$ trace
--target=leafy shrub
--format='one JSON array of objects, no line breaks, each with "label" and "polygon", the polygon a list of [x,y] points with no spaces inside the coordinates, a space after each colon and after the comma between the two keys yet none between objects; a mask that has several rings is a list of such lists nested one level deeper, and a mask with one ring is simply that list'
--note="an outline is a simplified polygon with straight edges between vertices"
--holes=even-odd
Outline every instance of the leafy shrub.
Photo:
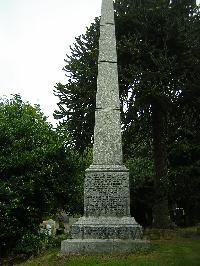
[{"label": "leafy shrub", "polygon": [[76,194],[77,187],[76,182],[78,174],[76,168],[78,156],[67,147],[64,142],[62,136],[58,134],[46,120],[38,106],[32,106],[28,103],[22,101],[20,96],[16,95],[10,100],[4,100],[0,101],[0,207],[0,256],[19,251],[34,252],[40,247],[41,236],[38,232],[40,223],[45,216],[56,212],[59,207],[67,207],[76,205],[74,201],[77,200],[71,195]]}]

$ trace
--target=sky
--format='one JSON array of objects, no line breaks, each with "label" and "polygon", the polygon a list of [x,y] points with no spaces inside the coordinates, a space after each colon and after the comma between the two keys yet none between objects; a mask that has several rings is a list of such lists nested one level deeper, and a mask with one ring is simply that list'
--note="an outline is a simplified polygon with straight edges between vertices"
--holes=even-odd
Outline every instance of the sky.
[{"label": "sky", "polygon": [[93,22],[95,17],[100,15],[101,4],[101,0],[0,0],[0,97],[6,96],[10,97],[11,94],[21,94],[23,101],[28,101],[32,104],[39,104],[45,115],[49,117],[49,121],[55,124],[53,117],[53,112],[57,107],[58,97],[54,96],[53,90],[57,82],[66,83],[67,79],[65,73],[62,69],[65,64],[64,60],[69,52],[69,46],[74,43],[75,37],[86,32],[86,26],[88,26]]},{"label": "sky", "polygon": [[58,97],[54,96],[53,91],[55,85],[59,82],[65,84],[67,80],[65,73],[62,69],[65,65],[64,60],[69,52],[69,46],[73,44],[76,36],[85,33],[86,29],[94,20],[95,17],[100,15],[101,4],[101,0],[0,0],[0,97],[6,96],[10,97],[11,94],[21,94],[23,101],[28,101],[32,104],[39,104],[45,115],[49,117],[49,121],[55,125],[55,121],[53,118],[53,113],[57,108]]}]

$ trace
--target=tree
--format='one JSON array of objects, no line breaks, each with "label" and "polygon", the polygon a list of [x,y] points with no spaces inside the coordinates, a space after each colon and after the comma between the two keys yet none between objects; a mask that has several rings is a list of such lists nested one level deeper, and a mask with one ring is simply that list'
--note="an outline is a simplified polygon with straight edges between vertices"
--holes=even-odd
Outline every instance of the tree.
[{"label": "tree", "polygon": [[[120,96],[122,115],[123,135],[125,150],[125,158],[134,157],[133,151],[137,150],[137,146],[141,146],[141,142],[151,148],[152,152],[148,156],[154,160],[154,190],[155,194],[153,211],[154,213],[154,227],[167,227],[171,226],[168,211],[168,192],[169,187],[168,176],[168,150],[170,146],[169,132],[173,127],[174,133],[178,131],[178,124],[173,122],[178,108],[185,108],[189,114],[192,106],[184,104],[192,97],[194,101],[200,98],[198,93],[199,53],[200,41],[198,36],[200,21],[198,8],[193,8],[193,1],[173,1],[171,4],[168,0],[147,1],[119,0],[115,1],[116,17],[116,27],[120,92]],[[75,138],[76,144],[82,137],[82,132],[83,126],[80,128],[72,126],[70,119],[75,118],[81,108],[82,112],[82,123],[93,131],[94,121],[87,118],[89,114],[94,116],[95,99],[91,98],[91,104],[92,108],[84,109],[81,105],[80,109],[73,108],[73,112],[70,113],[71,117],[66,119],[66,124]],[[87,75],[88,64],[93,57],[93,66],[97,65],[97,56],[91,57],[88,62],[84,62],[85,55],[88,52],[80,48],[84,45],[79,43],[74,47],[76,52],[70,59],[68,64],[65,68],[73,73],[79,73],[80,70]],[[68,93],[68,88],[77,88],[81,83],[84,88],[89,88],[87,84],[92,84],[97,75],[96,71],[92,77],[88,75],[86,84],[82,83],[83,77],[77,76],[75,81],[71,80],[66,86],[67,90],[63,92],[65,95],[62,99],[72,98],[71,95],[75,95],[81,103],[87,101],[84,94],[74,94],[79,91],[73,89]],[[98,25],[96,22],[96,27],[92,26],[90,29],[96,29],[88,32],[90,36],[89,40],[90,46],[93,49],[92,56],[97,48],[97,39]],[[90,143],[90,139],[92,135],[91,130],[88,139],[84,142],[82,149],[86,148]],[[95,96],[96,84],[88,91]],[[71,63],[80,61],[83,63],[79,69],[78,63],[75,66]],[[62,104],[70,105],[69,100],[63,100]],[[89,36],[86,33],[85,42]],[[196,103],[196,110],[199,110]],[[85,119],[90,122],[88,125]],[[93,40],[93,45],[91,45],[91,40]]]},{"label": "tree", "polygon": [[38,236],[39,225],[44,217],[56,212],[58,208],[63,207],[74,206],[75,197],[70,196],[76,194],[76,164],[76,159],[69,149],[66,149],[60,136],[56,134],[52,127],[41,112],[38,106],[32,106],[28,103],[24,103],[19,95],[15,95],[11,100],[1,100],[0,105],[0,206],[0,238],[1,246],[0,251],[1,255],[15,250],[21,246],[26,245],[25,240],[29,236],[35,237]]},{"label": "tree", "polygon": [[98,46],[99,32],[99,20],[98,19],[87,29],[86,33],[76,38],[76,41],[71,49],[71,52],[65,61],[66,63],[64,69],[68,78],[67,84],[56,83],[55,91],[55,95],[59,97],[59,103],[58,105],[59,109],[55,111],[54,116],[59,119],[63,119],[62,125],[66,125],[66,130],[68,131],[75,148],[83,152],[91,143],[91,139],[93,135],[94,127],[95,96],[97,87],[96,83],[97,73]]},{"label": "tree", "polygon": [[[168,148],[167,143],[167,128],[172,116],[172,110],[179,106],[179,102],[190,86],[190,91],[194,98],[196,91],[194,89],[196,81],[192,78],[192,73],[197,73],[199,68],[199,55],[192,44],[187,40],[189,35],[194,37],[197,51],[200,43],[196,33],[199,28],[199,15],[191,8],[190,1],[184,1],[180,3],[169,6],[169,1],[154,1],[154,5],[149,1],[143,2],[137,7],[134,0],[131,4],[129,0],[125,10],[117,7],[118,13],[118,34],[121,35],[126,25],[126,31],[122,39],[119,43],[119,54],[121,57],[120,69],[122,84],[129,88],[129,105],[132,108],[127,108],[127,116],[129,117],[134,114],[133,109],[137,109],[136,113],[141,117],[146,116],[151,124],[153,154],[155,173],[154,178],[155,202],[153,210],[154,222],[154,227],[170,227],[170,221],[168,218],[168,165],[167,152]],[[116,1],[116,5],[124,4],[125,1]],[[130,8],[132,4],[135,8]]]},{"label": "tree", "polygon": [[169,197],[171,202],[173,202],[175,206],[183,208],[185,212],[185,225],[193,225],[197,224],[200,220],[200,195],[199,191],[200,185],[200,144],[200,123],[200,113],[195,105],[197,102],[195,99],[195,103],[192,99],[188,103],[193,106],[189,112],[188,108],[180,108],[179,112],[177,112],[177,117],[173,123],[177,123],[176,127],[177,129],[174,134],[169,135],[171,144],[169,150],[169,180],[171,189],[169,193]]}]

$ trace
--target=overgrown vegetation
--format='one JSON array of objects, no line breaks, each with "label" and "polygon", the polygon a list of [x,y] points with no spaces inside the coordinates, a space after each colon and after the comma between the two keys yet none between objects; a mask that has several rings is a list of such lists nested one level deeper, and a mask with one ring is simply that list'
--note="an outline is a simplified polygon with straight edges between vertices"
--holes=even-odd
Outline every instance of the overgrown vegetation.
[{"label": "overgrown vegetation", "polygon": [[1,100],[0,105],[0,203],[0,256],[12,253],[33,253],[37,251],[43,237],[40,233],[39,226],[43,219],[55,213],[60,208],[65,208],[69,211],[77,211],[77,206],[79,201],[80,189],[80,182],[78,177],[81,171],[81,167],[78,156],[66,144],[67,140],[63,141],[63,136],[54,130],[41,112],[38,106],[32,106],[28,103],[24,103],[20,96],[16,95],[12,99]]}]

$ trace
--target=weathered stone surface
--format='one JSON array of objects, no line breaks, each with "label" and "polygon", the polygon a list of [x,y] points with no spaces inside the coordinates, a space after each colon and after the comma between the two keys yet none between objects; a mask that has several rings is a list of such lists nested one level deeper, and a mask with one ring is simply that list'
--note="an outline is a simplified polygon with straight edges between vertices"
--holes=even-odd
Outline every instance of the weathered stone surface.
[{"label": "weathered stone surface", "polygon": [[110,24],[106,24],[105,26],[101,26],[100,29],[100,36],[99,45],[101,48],[99,51],[99,62],[105,61],[108,62],[117,62],[116,44],[115,35],[115,26]]},{"label": "weathered stone surface", "polygon": [[111,217],[109,216],[118,217],[129,216],[130,214],[129,176],[129,172],[109,171],[111,172],[105,171],[97,171],[99,172],[91,171],[87,171],[85,179],[84,204],[84,210],[85,216],[93,216],[97,217],[102,216]]},{"label": "weathered stone surface", "polygon": [[121,131],[120,114],[119,110],[114,110],[108,107],[104,109],[97,109],[95,119],[96,121],[94,135],[93,159],[93,164],[98,165],[122,165],[122,148]]},{"label": "weathered stone surface", "polygon": [[71,233],[71,237],[74,239],[125,239],[130,240],[137,239],[141,239],[143,231],[142,232],[142,227],[137,224],[134,218],[130,217],[106,217],[100,216],[102,217],[82,217],[72,226]]},{"label": "weathered stone surface", "polygon": [[102,0],[101,18],[101,25],[109,24],[113,24],[115,23],[114,20],[114,13],[113,4],[113,0]]},{"label": "weathered stone surface", "polygon": [[125,167],[126,166],[122,164],[118,165],[118,164],[113,165],[109,164],[110,165],[106,164],[107,165],[99,164],[92,164],[87,170],[86,168],[86,173],[89,172],[103,172],[101,171],[111,172],[115,171],[116,172],[129,172],[129,170]]},{"label": "weathered stone surface", "polygon": [[118,74],[117,63],[115,63],[101,62],[100,64],[99,62],[98,74],[97,85],[96,106],[97,109],[102,108],[107,108],[108,106],[113,109],[118,109],[120,108],[119,97],[118,76]]},{"label": "weathered stone surface", "polygon": [[82,239],[84,240],[78,239],[73,239],[71,240],[66,240],[62,242],[61,249],[61,253],[64,254],[75,254],[80,253],[80,254],[90,253],[94,254],[97,253],[112,253],[121,254],[126,253],[135,252],[139,250],[145,250],[149,249],[151,243],[144,240],[131,240],[109,239]]}]

